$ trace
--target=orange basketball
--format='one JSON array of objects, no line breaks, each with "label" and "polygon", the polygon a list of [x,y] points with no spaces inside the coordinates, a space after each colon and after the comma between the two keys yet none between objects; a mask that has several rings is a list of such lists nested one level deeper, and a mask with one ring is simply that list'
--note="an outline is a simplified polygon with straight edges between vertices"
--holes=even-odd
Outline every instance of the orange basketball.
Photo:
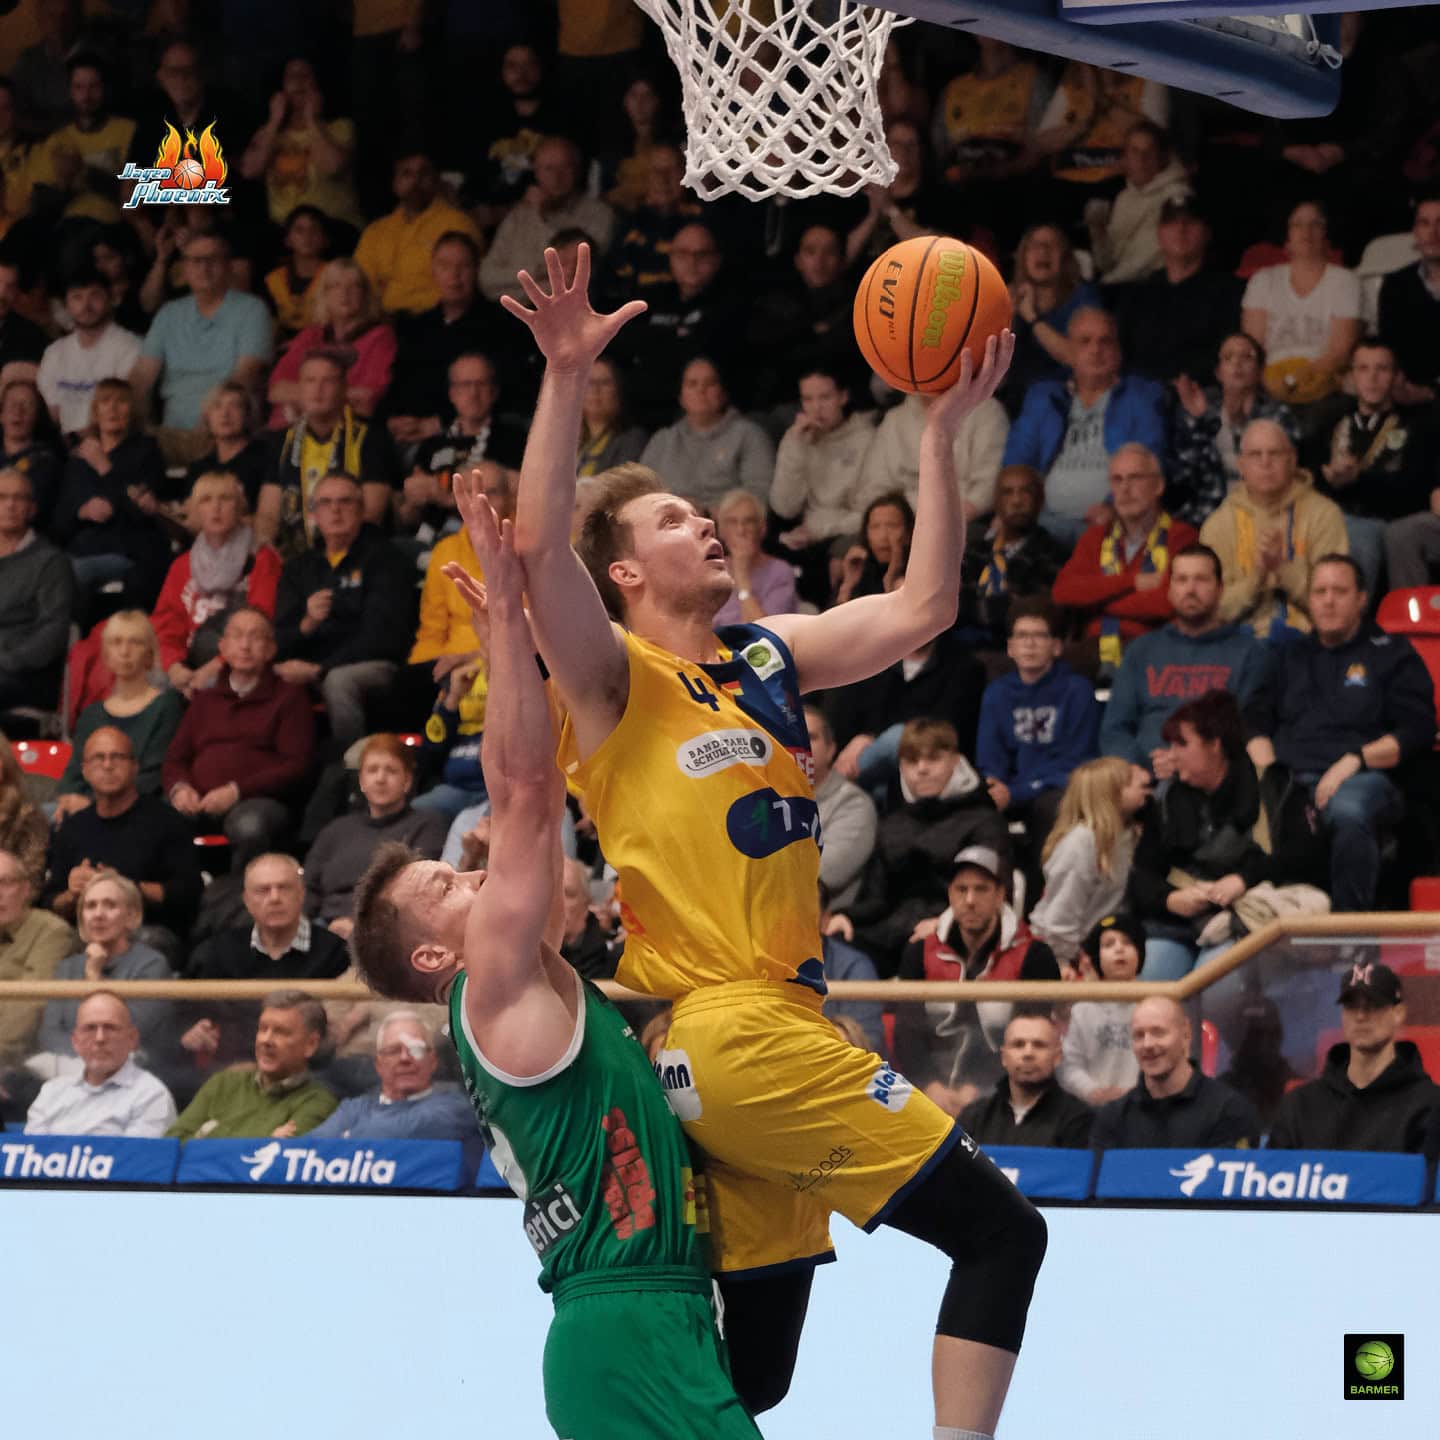
[{"label": "orange basketball", "polygon": [[896,243],[874,261],[859,284],[854,304],[853,323],[857,342],[868,363],[887,384],[906,392],[935,393],[948,389],[959,377],[962,353],[969,348],[975,369],[983,361],[985,342],[1011,324],[1012,308],[1007,286],[991,261],[968,244],[945,236],[923,236]]},{"label": "orange basketball", "polygon": [[177,186],[186,189],[194,189],[201,188],[205,182],[204,168],[199,161],[193,158],[187,158],[179,161],[172,171],[172,178]]}]

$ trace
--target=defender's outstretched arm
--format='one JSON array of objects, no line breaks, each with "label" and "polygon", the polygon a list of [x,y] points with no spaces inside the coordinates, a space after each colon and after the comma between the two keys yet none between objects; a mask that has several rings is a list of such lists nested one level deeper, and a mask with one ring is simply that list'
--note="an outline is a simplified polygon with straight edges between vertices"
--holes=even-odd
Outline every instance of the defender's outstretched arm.
[{"label": "defender's outstretched arm", "polygon": [[549,293],[523,270],[517,278],[531,306],[505,296],[500,303],[529,328],[547,363],[522,463],[514,543],[526,570],[534,636],[586,749],[594,748],[622,715],[629,688],[625,654],[592,581],[571,549],[569,535],[575,496],[577,454],[584,393],[592,363],[627,322],[646,309],[644,302],[632,301],[609,315],[597,314],[589,304],[590,247],[580,245],[574,282],[566,286],[556,251],[545,250]]}]

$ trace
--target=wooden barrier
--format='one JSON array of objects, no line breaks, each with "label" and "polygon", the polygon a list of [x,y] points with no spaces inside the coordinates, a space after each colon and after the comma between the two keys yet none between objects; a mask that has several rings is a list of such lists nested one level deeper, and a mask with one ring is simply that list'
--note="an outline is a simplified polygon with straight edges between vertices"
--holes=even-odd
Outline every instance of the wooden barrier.
[{"label": "wooden barrier", "polygon": [[[829,995],[836,1000],[896,1001],[1134,1001],[1162,995],[1186,1002],[1277,942],[1288,940],[1366,936],[1385,938],[1432,935],[1440,940],[1440,911],[1287,917],[1271,922],[1179,980],[1170,982],[936,981],[831,981]],[[358,982],[342,980],[304,982],[277,978],[273,981],[212,981],[0,980],[0,1005],[9,1000],[45,1000],[82,997],[100,989],[131,999],[259,1001],[277,989],[298,988],[319,1001],[373,1001],[381,998]],[[649,999],[607,980],[599,987],[614,999]]]}]

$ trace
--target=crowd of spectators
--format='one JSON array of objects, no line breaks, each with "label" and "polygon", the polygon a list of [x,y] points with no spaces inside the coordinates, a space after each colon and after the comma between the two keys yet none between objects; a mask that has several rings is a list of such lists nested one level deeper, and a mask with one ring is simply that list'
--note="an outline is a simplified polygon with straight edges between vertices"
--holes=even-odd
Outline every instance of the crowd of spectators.
[{"label": "crowd of spectators", "polygon": [[[675,80],[649,22],[629,3],[296,6],[257,28],[184,3],[135,8],[34,0],[0,15],[0,717],[9,737],[60,729],[75,747],[63,779],[28,797],[7,745],[0,759],[0,976],[272,978],[279,987],[345,974],[352,890],[375,846],[394,837],[460,864],[484,861],[485,641],[442,571],[480,571],[449,490],[455,469],[479,467],[496,510],[510,514],[540,373],[523,331],[498,304],[553,246],[566,278],[590,246],[597,303],[649,302],[591,373],[575,463],[581,483],[622,461],[648,464],[713,517],[736,579],[721,624],[893,590],[906,579],[927,398],[890,392],[861,362],[848,318],[856,275],[890,243],[935,230],[964,236],[1011,277],[1018,350],[1004,387],[959,426],[953,461],[968,528],[955,627],[870,681],[807,700],[821,818],[827,967],[848,977],[1174,979],[1271,915],[1401,905],[1409,876],[1435,867],[1435,690],[1411,641],[1375,624],[1386,591],[1440,580],[1440,121],[1421,77],[1440,55],[1434,19],[1347,16],[1345,100],[1327,119],[1273,123],[1145,81],[926,27],[897,37],[881,95],[898,174],[891,187],[797,203],[699,200],[686,186]],[[435,1018],[278,992],[262,1007],[92,999],[0,1010],[0,1107],[37,1129],[90,1121],[138,1134],[456,1133]],[[982,1136],[1066,1144],[1202,1135],[1206,1144],[1299,1132],[1325,1105],[1234,1096],[1196,1069],[1186,1013],[1158,998],[1134,1007],[901,1007],[890,1040],[873,1005],[843,1015]],[[620,903],[583,810],[571,804],[564,953],[588,977],[612,975],[624,938]],[[170,123],[186,138],[212,126],[229,165],[226,205],[133,205],[124,165],[150,166]],[[1353,1099],[1420,1063],[1372,1022],[1318,1082]],[[1344,1016],[1390,994],[1383,978],[1346,989]]]}]

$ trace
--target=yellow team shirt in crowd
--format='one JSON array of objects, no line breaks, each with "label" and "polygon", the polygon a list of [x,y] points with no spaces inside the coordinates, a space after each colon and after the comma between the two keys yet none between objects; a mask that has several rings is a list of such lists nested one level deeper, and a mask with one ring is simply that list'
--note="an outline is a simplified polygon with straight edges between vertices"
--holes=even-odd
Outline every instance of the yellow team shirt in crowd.
[{"label": "yellow team shirt in crowd", "polygon": [[569,716],[562,726],[559,759],[568,779],[581,795],[619,880],[627,941],[616,978],[623,984],[659,998],[674,999],[701,988],[757,979],[791,985],[818,1008],[824,987],[818,920],[820,830],[807,734],[793,659],[781,641],[760,626],[736,624],[718,632],[722,647],[719,663],[700,665],[622,631],[631,681],[625,712],[615,729],[588,759],[580,761]]},{"label": "yellow team shirt in crowd", "polygon": [[364,223],[353,185],[352,170],[355,136],[354,121],[342,117],[322,121],[323,128],[333,143],[350,154],[351,159],[335,174],[323,175],[313,161],[312,142],[308,127],[295,127],[281,132],[265,176],[270,219],[281,225],[294,208],[302,203],[312,205],[332,218],[358,227]]},{"label": "yellow team shirt in crowd", "polygon": [[71,124],[56,131],[33,152],[29,172],[31,184],[61,187],[55,164],[56,151],[67,149],[78,154],[87,172],[93,172],[99,191],[87,188],[82,177],[63,213],[68,217],[86,217],[109,223],[120,219],[122,213],[118,202],[110,197],[119,193],[118,176],[131,149],[135,131],[135,121],[112,115],[96,130],[86,132]]},{"label": "yellow team shirt in crowd", "polygon": [[463,231],[483,249],[482,237],[470,215],[439,198],[413,218],[401,207],[364,228],[354,257],[371,281],[387,313],[418,313],[436,306],[439,298],[431,274],[431,252],[436,241],[448,231]]},{"label": "yellow team shirt in crowd", "polygon": [[644,18],[633,0],[558,0],[558,26],[557,51],[564,56],[596,58],[640,49],[644,39]]},{"label": "yellow team shirt in crowd", "polygon": [[1086,68],[1073,63],[1066,68],[1058,88],[1041,122],[1041,130],[1077,123],[1087,116],[1083,132],[1053,158],[1053,172],[1057,179],[1080,184],[1096,184],[1120,176],[1120,155],[1125,137],[1139,114],[1163,126],[1168,120],[1168,94],[1165,88],[1134,75],[1123,76],[1110,72],[1100,72],[1097,91],[1092,97],[1083,79]]},{"label": "yellow team shirt in crowd", "polygon": [[30,147],[27,142],[12,137],[0,141],[0,173],[4,180],[4,210],[9,216],[19,217],[27,212],[30,200],[32,160]]},{"label": "yellow team shirt in crowd", "polygon": [[938,106],[936,147],[951,166],[962,168],[1010,159],[1020,152],[1034,119],[1034,108],[1038,92],[1039,70],[1031,62],[1018,62],[994,77],[973,73],[954,77],[944,89]]},{"label": "yellow team shirt in crowd", "polygon": [[411,665],[435,660],[444,655],[466,653],[481,648],[469,607],[454,584],[444,574],[445,564],[456,563],[483,584],[483,572],[466,530],[462,529],[438,539],[432,550],[422,587],[416,638],[408,659]]}]

